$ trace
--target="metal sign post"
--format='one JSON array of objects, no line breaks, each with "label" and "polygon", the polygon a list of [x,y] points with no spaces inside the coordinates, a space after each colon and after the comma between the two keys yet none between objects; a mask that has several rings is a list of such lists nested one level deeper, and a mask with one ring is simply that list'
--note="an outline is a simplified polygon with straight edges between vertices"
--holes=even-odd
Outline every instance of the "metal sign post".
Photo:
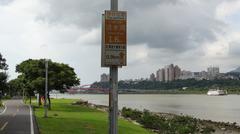
[{"label": "metal sign post", "polygon": [[[118,86],[118,66],[111,66],[110,69],[110,77],[111,91],[109,91],[109,124],[110,122],[109,129],[109,134],[117,134],[118,130],[117,131],[118,119],[118,90],[117,92]],[[111,0],[111,10],[117,11],[118,9],[118,0]]]},{"label": "metal sign post", "polygon": [[111,10],[106,10],[102,17],[102,37],[101,66],[104,67],[109,67],[110,69],[110,84],[111,86],[109,92],[109,134],[117,134],[118,132],[117,125],[118,127],[118,67],[126,66],[126,60],[127,52],[126,54],[127,34],[126,30],[127,24],[127,15],[126,11],[118,11],[118,0],[111,0]]},{"label": "metal sign post", "polygon": [[118,90],[117,92],[118,88],[118,68],[117,66],[115,67],[110,67],[110,76],[111,90],[109,92],[109,134],[117,134],[118,118]]},{"label": "metal sign post", "polygon": [[110,69],[110,84],[111,86],[109,92],[109,134],[117,134],[118,132],[117,125],[118,127],[118,67],[126,66],[127,52],[126,53],[127,37],[127,12],[125,11],[118,11],[118,0],[111,0],[111,10],[106,10],[102,16],[102,35],[101,62],[101,66],[104,67],[109,67]]}]

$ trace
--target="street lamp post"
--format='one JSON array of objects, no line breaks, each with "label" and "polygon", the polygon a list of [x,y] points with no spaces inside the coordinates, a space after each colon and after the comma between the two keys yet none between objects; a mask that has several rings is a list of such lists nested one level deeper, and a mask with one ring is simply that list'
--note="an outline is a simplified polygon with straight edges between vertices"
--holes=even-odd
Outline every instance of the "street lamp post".
[{"label": "street lamp post", "polygon": [[47,98],[48,92],[48,61],[46,58],[45,63],[45,93],[44,106],[45,110],[44,117],[48,117],[47,112],[48,108],[47,101],[48,96]]}]

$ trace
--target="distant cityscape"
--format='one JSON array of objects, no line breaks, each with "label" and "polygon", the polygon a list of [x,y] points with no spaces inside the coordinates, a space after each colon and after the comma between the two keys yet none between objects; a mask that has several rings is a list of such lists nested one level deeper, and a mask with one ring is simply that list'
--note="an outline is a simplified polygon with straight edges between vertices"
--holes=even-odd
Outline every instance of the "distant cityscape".
[{"label": "distant cityscape", "polygon": [[[182,70],[178,65],[170,64],[171,65],[166,65],[166,66],[157,70],[156,73],[151,73],[149,77],[150,78],[145,78],[125,80],[123,81],[141,81],[146,80],[151,81],[170,82],[176,80],[197,79],[195,80],[205,80],[224,79],[238,79],[240,78],[235,75],[233,75],[229,73],[220,73],[220,68],[216,66],[210,66],[205,70],[203,70],[199,72],[194,72],[186,70]],[[108,82],[110,78],[109,74],[103,73],[100,77],[100,82]]]}]

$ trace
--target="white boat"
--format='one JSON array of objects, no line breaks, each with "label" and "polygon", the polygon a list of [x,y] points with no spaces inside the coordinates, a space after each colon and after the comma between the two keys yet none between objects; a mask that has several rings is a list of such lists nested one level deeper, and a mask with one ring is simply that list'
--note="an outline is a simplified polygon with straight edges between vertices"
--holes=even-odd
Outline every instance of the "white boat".
[{"label": "white boat", "polygon": [[207,95],[212,96],[218,96],[223,95],[227,95],[227,92],[223,90],[215,89],[210,89],[207,93]]}]

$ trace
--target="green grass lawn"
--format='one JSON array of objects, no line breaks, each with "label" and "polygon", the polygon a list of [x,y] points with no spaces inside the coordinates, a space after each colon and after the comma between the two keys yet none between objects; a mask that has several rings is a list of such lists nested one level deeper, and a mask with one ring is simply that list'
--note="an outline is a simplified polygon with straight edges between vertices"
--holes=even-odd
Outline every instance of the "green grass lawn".
[{"label": "green grass lawn", "polygon": [[4,107],[3,106],[3,103],[0,99],[0,108]]},{"label": "green grass lawn", "polygon": [[[35,116],[36,114],[38,124],[41,134],[107,134],[108,132],[108,114],[105,112],[103,112],[83,106],[75,105],[71,105],[72,101],[73,102],[77,100],[61,99],[52,99],[52,110],[48,112],[49,117],[48,118],[44,118],[44,111],[43,107],[37,108],[35,108]],[[118,126],[119,130],[119,134],[151,134],[153,133],[143,128],[128,121],[121,119],[119,119],[119,124]]]}]

